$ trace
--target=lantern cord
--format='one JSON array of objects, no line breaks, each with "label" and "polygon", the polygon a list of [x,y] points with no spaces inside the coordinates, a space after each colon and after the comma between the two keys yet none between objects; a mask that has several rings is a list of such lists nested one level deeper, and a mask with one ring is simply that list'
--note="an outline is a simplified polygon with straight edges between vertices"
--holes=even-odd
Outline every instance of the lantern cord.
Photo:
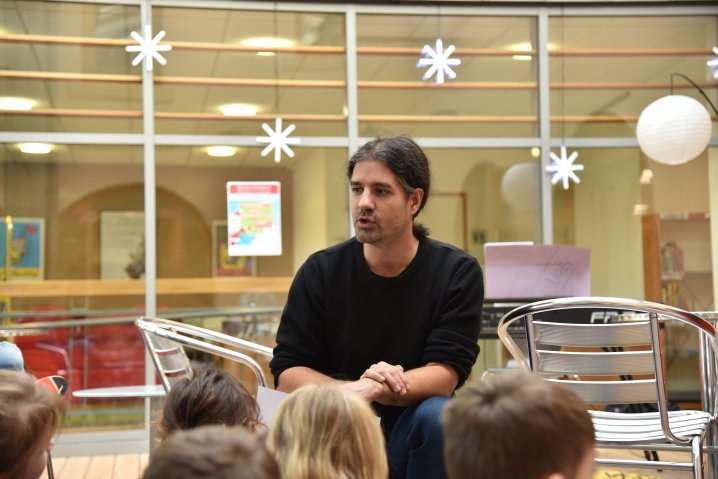
[{"label": "lantern cord", "polygon": [[718,117],[718,110],[714,104],[707,95],[703,89],[688,77],[680,73],[676,72],[672,72],[670,76],[671,86],[671,95],[673,95],[673,79],[674,75],[679,76],[687,81],[698,90],[708,103],[716,114]]}]

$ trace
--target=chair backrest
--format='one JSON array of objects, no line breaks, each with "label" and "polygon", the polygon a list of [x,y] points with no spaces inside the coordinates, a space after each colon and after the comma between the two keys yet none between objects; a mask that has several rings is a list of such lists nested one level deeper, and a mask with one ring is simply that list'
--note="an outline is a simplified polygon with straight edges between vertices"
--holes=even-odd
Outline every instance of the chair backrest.
[{"label": "chair backrest", "polygon": [[[667,428],[667,396],[663,354],[659,333],[659,321],[674,321],[694,327],[713,352],[710,359],[715,361],[718,344],[715,330],[711,324],[697,316],[679,309],[655,303],[617,298],[581,297],[542,301],[522,306],[506,314],[499,323],[498,333],[501,340],[524,369],[533,371],[548,380],[562,383],[572,389],[588,404],[616,404],[656,403]],[[561,322],[545,319],[547,312],[585,309],[621,311],[621,315],[610,315],[610,322],[573,324],[563,313]],[[524,321],[525,343],[520,348],[508,327],[513,324],[512,331],[517,331],[516,321]],[[717,407],[715,401],[706,409],[714,415]]]},{"label": "chair backrest", "polygon": [[152,323],[142,320],[137,320],[136,324],[140,331],[142,337],[149,352],[164,388],[168,392],[176,381],[186,377],[192,377],[192,370],[189,359],[181,343],[173,339],[167,337],[162,330]]},{"label": "chair backrest", "polygon": [[255,375],[258,385],[267,386],[266,377],[261,367],[252,357],[237,350],[243,350],[271,358],[273,353],[271,348],[207,329],[160,318],[143,317],[136,320],[135,323],[140,331],[166,391],[170,390],[173,384],[181,378],[191,376],[193,371],[184,347],[194,349],[237,362],[247,367]]}]

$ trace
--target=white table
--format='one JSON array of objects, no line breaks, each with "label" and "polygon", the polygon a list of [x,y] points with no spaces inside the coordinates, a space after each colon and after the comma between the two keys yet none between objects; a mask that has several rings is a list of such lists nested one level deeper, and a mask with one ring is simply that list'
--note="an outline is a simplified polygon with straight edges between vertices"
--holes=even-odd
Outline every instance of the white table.
[{"label": "white table", "polygon": [[44,328],[27,328],[25,329],[17,327],[2,327],[0,330],[0,337],[13,337],[22,336],[43,335],[48,333],[48,329]]},{"label": "white table", "polygon": [[142,397],[151,397],[149,398],[164,397],[166,394],[162,385],[129,385],[127,386],[120,386],[86,389],[73,391],[73,396],[81,398],[119,398]]},{"label": "white table", "polygon": [[150,398],[150,418],[145,419],[150,425],[150,450],[158,443],[157,436],[157,432],[154,423],[154,418],[157,417],[161,409],[162,402],[160,399],[165,397],[166,393],[162,385],[127,385],[125,386],[119,386],[99,388],[93,388],[73,391],[73,396],[80,398]]}]

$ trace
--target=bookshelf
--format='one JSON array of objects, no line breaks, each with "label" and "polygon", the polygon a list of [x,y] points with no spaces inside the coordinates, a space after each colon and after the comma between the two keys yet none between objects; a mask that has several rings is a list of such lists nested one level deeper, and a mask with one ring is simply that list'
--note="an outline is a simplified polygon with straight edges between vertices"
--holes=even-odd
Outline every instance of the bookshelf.
[{"label": "bookshelf", "polygon": [[[645,299],[678,307],[690,311],[711,311],[715,309],[712,282],[710,220],[706,213],[684,214],[647,214],[642,217],[644,273],[644,287]],[[672,401],[699,401],[701,388],[698,370],[698,350],[685,345],[696,344],[697,338],[691,337],[697,334],[689,328],[672,327],[667,329],[663,338],[667,352],[668,383]]]},{"label": "bookshelf", "polygon": [[703,213],[666,215],[649,214],[642,217],[643,235],[644,283],[645,299],[671,305],[690,311],[707,311],[715,309],[712,285],[713,277],[711,263],[710,224],[708,215]]}]

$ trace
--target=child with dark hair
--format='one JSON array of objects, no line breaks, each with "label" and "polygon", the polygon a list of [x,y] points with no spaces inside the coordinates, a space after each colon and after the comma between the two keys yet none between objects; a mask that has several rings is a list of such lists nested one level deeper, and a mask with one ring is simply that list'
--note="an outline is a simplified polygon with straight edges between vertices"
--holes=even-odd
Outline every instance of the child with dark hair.
[{"label": "child with dark hair", "polygon": [[177,431],[154,451],[150,458],[149,464],[143,475],[143,479],[281,479],[279,468],[274,458],[269,452],[261,439],[240,427],[227,427],[214,425],[200,427],[187,431]]},{"label": "child with dark hair", "polygon": [[16,371],[0,370],[0,479],[36,479],[41,476],[47,464],[48,454],[54,444],[54,437],[65,416],[65,406],[60,396],[53,393],[45,387],[35,382],[31,376]]},{"label": "child with dark hair", "polygon": [[177,382],[168,393],[164,407],[157,426],[159,439],[163,441],[176,430],[185,430],[204,425],[212,425],[243,426],[252,432],[259,429],[264,430],[265,426],[261,423],[259,410],[255,399],[238,379],[228,372],[211,368],[198,368],[192,378],[186,378]]},{"label": "child with dark hair", "polygon": [[595,440],[593,424],[585,405],[575,393],[566,387],[542,379],[528,373],[502,373],[481,382],[469,385],[448,403],[443,415],[445,440],[445,460],[449,479],[591,479],[595,470]]}]

